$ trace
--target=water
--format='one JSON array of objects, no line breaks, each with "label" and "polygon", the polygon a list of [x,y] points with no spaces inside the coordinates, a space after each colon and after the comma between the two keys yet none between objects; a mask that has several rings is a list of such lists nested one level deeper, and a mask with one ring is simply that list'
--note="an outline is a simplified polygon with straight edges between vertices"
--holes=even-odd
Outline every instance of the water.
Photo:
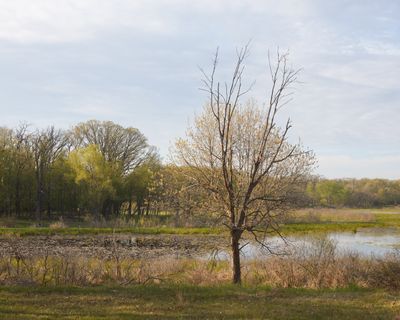
[{"label": "water", "polygon": [[[345,232],[339,232],[329,233],[325,236],[336,245],[336,251],[338,254],[352,252],[360,254],[361,256],[368,257],[372,256],[377,257],[381,257],[388,253],[392,252],[396,249],[400,249],[400,233],[390,229],[367,229],[355,233]],[[292,252],[311,245],[318,236],[291,236],[284,240],[279,237],[270,237],[266,243],[273,253],[278,254],[284,254]],[[242,250],[243,259],[255,259],[266,258],[270,252],[254,241],[248,241],[248,243]],[[228,259],[229,255],[228,251],[221,251],[211,254],[219,259]],[[247,243],[243,239],[242,244]]]},{"label": "water", "polygon": [[329,238],[336,242],[339,251],[351,251],[356,252],[362,255],[367,256],[373,255],[376,256],[382,256],[388,253],[393,252],[394,249],[400,249],[400,234],[397,232],[388,230],[386,231],[375,232],[373,231],[362,231],[355,233],[333,233],[329,235]]}]

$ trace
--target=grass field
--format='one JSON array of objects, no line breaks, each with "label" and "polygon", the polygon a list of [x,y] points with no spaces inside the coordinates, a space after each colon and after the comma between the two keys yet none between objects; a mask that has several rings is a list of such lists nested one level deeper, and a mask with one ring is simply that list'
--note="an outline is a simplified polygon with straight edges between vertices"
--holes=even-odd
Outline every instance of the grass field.
[{"label": "grass field", "polygon": [[287,223],[282,226],[282,232],[286,234],[323,232],[340,231],[355,232],[361,228],[398,228],[400,232],[400,213],[398,210],[382,209],[373,209],[369,210],[361,209],[332,209],[328,210],[320,209],[313,209],[308,211],[310,214],[304,216],[304,211],[300,211],[296,213],[300,218],[298,222]]},{"label": "grass field", "polygon": [[[382,228],[391,227],[400,229],[400,210],[397,206],[393,208],[371,209],[304,209],[296,211],[292,214],[290,219],[281,225],[281,230],[283,234],[310,233],[340,231],[355,232],[361,228]],[[188,227],[175,227],[163,226],[151,227],[121,226],[113,227],[111,222],[109,226],[95,227],[75,222],[67,223],[61,227],[52,227],[51,221],[44,221],[40,227],[34,226],[34,221],[11,219],[0,220],[0,235],[16,235],[21,236],[44,235],[74,235],[97,234],[125,233],[144,234],[173,234],[180,235],[222,234],[227,232],[226,228],[218,227],[202,227],[198,228]]]},{"label": "grass field", "polygon": [[82,228],[76,227],[54,228],[48,227],[13,227],[9,228],[0,228],[0,235],[34,236],[37,235],[79,235],[102,234],[111,234],[115,233],[124,234],[146,234],[153,235],[160,234],[187,235],[218,234],[224,232],[224,229],[218,228],[182,228],[160,227],[143,227],[135,228],[137,227],[121,228],[106,228],[84,227]]},{"label": "grass field", "polygon": [[400,294],[376,290],[354,289],[332,290],[278,289],[258,288],[240,288],[231,286],[209,287],[181,286],[161,286],[104,287],[71,288],[21,287],[0,287],[0,319],[7,319],[350,319],[393,319],[400,314]]}]

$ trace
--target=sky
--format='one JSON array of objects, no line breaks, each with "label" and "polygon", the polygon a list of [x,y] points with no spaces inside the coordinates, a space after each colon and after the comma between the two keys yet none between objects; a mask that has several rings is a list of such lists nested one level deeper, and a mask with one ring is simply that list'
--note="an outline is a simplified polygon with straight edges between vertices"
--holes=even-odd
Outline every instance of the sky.
[{"label": "sky", "polygon": [[400,0],[339,0],[335,1],[315,0],[191,0],[0,0],[0,126],[13,127],[24,121],[35,127],[55,126],[68,129],[74,124],[91,119],[111,120],[124,126],[136,127],[148,137],[149,143],[156,146],[165,159],[175,139],[182,136],[195,113],[199,113],[208,98],[200,89],[202,76],[199,67],[209,70],[217,46],[220,53],[219,76],[223,79],[231,73],[237,50],[251,39],[251,51],[247,61],[245,77],[249,82],[256,81],[253,89],[247,96],[262,103],[268,91],[269,82],[267,66],[267,51],[289,50],[292,67],[302,69],[293,100],[281,113],[281,122],[290,117],[293,124],[291,137],[314,151],[318,160],[317,174],[330,178],[360,177],[400,179]]}]

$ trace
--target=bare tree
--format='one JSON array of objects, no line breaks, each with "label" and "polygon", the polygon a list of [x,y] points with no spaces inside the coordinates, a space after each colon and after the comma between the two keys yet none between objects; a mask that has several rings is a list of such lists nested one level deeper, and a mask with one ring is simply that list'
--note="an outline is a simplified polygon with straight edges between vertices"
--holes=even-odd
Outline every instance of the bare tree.
[{"label": "bare tree", "polygon": [[15,171],[14,169],[15,179],[15,212],[18,218],[21,213],[21,180],[22,172],[29,163],[30,158],[29,145],[29,141],[28,124],[22,124],[14,130],[14,163]]},{"label": "bare tree", "polygon": [[160,203],[162,206],[163,210],[174,213],[176,227],[182,226],[182,223],[192,224],[195,220],[200,220],[204,215],[204,211],[201,204],[207,196],[204,191],[196,187],[196,185],[190,177],[191,175],[186,171],[191,170],[191,168],[171,165],[165,165],[160,171],[156,180],[156,187]]},{"label": "bare tree", "polygon": [[263,240],[269,232],[279,232],[278,216],[284,214],[292,204],[291,198],[298,185],[308,175],[314,164],[314,157],[311,151],[304,151],[300,144],[292,144],[288,142],[288,135],[291,125],[289,119],[282,129],[277,124],[277,115],[280,109],[290,101],[291,87],[296,82],[298,71],[288,66],[288,55],[277,53],[276,63],[272,64],[269,57],[269,66],[272,82],[272,86],[266,102],[260,107],[251,101],[242,104],[242,97],[249,91],[242,86],[244,62],[248,54],[247,45],[237,54],[237,60],[232,77],[228,83],[221,83],[216,80],[216,72],[218,60],[218,50],[215,56],[210,76],[204,72],[204,89],[209,95],[209,100],[202,113],[195,118],[193,127],[188,129],[186,138],[177,141],[173,157],[177,164],[187,166],[193,169],[187,171],[195,183],[208,192],[210,209],[218,214],[221,222],[229,229],[231,240],[233,283],[241,283],[241,271],[240,252],[243,247],[240,243],[244,232],[250,232],[267,251],[271,249]]},{"label": "bare tree", "polygon": [[125,128],[110,121],[104,121],[91,120],[77,125],[72,129],[71,137],[76,146],[86,146],[92,144],[97,145],[107,161],[118,161],[122,167],[123,174],[127,174],[137,167],[154,154],[156,153],[154,149],[148,145],[146,137],[137,129],[131,127]]},{"label": "bare tree", "polygon": [[[34,159],[35,168],[36,188],[36,218],[39,222],[41,219],[41,213],[43,209],[43,197],[46,192],[45,187],[45,178],[53,163],[63,152],[68,142],[66,137],[63,131],[55,129],[54,127],[49,127],[49,128],[35,132],[31,137],[31,146]],[[47,190],[47,196],[49,196],[49,190]]]}]

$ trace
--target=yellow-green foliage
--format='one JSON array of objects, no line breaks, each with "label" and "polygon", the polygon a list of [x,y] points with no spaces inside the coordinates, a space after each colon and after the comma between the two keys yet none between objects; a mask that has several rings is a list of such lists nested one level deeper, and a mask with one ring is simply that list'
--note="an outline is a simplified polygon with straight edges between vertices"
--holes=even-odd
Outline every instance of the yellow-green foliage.
[{"label": "yellow-green foliage", "polygon": [[89,146],[72,151],[69,155],[68,162],[71,167],[74,174],[75,181],[77,184],[82,186],[82,190],[85,194],[84,198],[91,202],[93,208],[98,210],[100,206],[106,197],[115,194],[115,189],[113,185],[113,177],[118,176],[116,173],[119,169],[117,163],[113,163],[106,160],[100,151],[98,146],[94,145],[89,145]]}]

